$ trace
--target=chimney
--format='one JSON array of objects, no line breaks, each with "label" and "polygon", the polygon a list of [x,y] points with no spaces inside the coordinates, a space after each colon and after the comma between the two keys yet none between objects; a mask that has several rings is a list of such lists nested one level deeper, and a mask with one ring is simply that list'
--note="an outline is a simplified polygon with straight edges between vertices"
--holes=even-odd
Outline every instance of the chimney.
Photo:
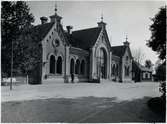
[{"label": "chimney", "polygon": [[47,22],[48,18],[43,16],[44,17],[40,17],[41,23],[42,24],[48,23]]},{"label": "chimney", "polygon": [[68,34],[72,34],[72,31],[73,27],[71,26],[66,26],[66,27]]}]

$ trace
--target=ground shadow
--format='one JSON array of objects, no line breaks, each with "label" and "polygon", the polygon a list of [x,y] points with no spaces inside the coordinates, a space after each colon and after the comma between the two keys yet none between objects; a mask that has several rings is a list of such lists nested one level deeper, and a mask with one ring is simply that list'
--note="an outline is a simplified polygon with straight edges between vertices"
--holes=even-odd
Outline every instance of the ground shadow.
[{"label": "ground shadow", "polygon": [[149,99],[147,103],[148,103],[148,107],[154,112],[163,116],[167,115],[166,114],[166,96],[165,98],[161,97],[156,97]]},{"label": "ground shadow", "polygon": [[40,123],[41,122],[56,122],[77,123],[81,122],[88,123],[106,123],[129,122],[165,122],[165,117],[150,110],[147,104],[147,101],[151,98],[149,97],[145,97],[141,99],[136,99],[129,101],[118,101],[116,97],[111,98],[97,97],[89,96],[91,97],[83,97],[72,99],[60,98],[56,98],[41,100],[36,100],[17,102],[8,102],[2,103],[1,112],[1,121],[4,122],[16,122],[14,123],[23,122],[36,122]]}]

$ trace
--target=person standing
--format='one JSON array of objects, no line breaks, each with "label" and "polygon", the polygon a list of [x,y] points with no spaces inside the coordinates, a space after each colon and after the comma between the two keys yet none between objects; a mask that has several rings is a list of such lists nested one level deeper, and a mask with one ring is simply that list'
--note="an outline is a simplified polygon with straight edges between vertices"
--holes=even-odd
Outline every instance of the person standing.
[{"label": "person standing", "polygon": [[74,83],[74,75],[75,74],[71,73],[71,82]]}]

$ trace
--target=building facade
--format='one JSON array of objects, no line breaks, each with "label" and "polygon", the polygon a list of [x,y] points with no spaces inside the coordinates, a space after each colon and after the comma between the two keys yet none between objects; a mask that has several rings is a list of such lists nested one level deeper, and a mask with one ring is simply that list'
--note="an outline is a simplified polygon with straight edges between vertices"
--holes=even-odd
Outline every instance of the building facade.
[{"label": "building facade", "polygon": [[150,81],[154,80],[153,79],[152,72],[152,68],[150,68],[150,69],[145,67],[137,62],[133,60],[132,63],[132,80],[134,80],[134,82]]},{"label": "building facade", "polygon": [[92,81],[96,79],[106,79],[114,81],[127,82],[132,82],[132,58],[128,40],[126,40],[122,46],[116,46],[112,47],[110,43],[106,29],[106,23],[102,21],[98,22],[98,26],[96,27],[85,29],[74,31],[72,31],[72,26],[67,26],[66,30],[63,29],[61,22],[62,17],[58,15],[56,10],[54,15],[50,16],[50,22],[47,22],[47,17],[41,17],[41,24],[36,26],[39,29],[43,36],[41,41],[42,43],[42,72],[41,76],[42,82],[44,82],[50,79],[57,81],[57,82],[61,80],[66,82],[70,82],[71,78],[71,74],[74,74],[75,78],[74,77],[74,82],[85,82]]}]

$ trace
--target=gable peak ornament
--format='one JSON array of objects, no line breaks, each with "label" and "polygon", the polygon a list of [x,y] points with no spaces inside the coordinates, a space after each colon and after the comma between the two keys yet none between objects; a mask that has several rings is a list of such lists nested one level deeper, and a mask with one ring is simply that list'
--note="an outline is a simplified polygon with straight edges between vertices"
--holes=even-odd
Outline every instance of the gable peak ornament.
[{"label": "gable peak ornament", "polygon": [[126,38],[124,43],[123,41],[124,45],[125,46],[129,46],[130,43],[128,42],[128,38],[126,34]]},{"label": "gable peak ornament", "polygon": [[101,19],[100,17],[101,21],[97,23],[98,25],[98,27],[100,27],[104,29],[105,29],[106,25],[106,23],[102,21],[104,20],[103,13],[101,15]]},{"label": "gable peak ornament", "polygon": [[103,12],[101,15],[101,22],[103,22]]},{"label": "gable peak ornament", "polygon": [[126,34],[126,42],[128,42],[128,38]]},{"label": "gable peak ornament", "polygon": [[55,3],[55,10],[54,8],[55,11],[55,15],[57,15],[57,3]]},{"label": "gable peak ornament", "polygon": [[60,44],[59,40],[57,39],[56,39],[52,41],[52,44],[54,48],[58,47]]}]

